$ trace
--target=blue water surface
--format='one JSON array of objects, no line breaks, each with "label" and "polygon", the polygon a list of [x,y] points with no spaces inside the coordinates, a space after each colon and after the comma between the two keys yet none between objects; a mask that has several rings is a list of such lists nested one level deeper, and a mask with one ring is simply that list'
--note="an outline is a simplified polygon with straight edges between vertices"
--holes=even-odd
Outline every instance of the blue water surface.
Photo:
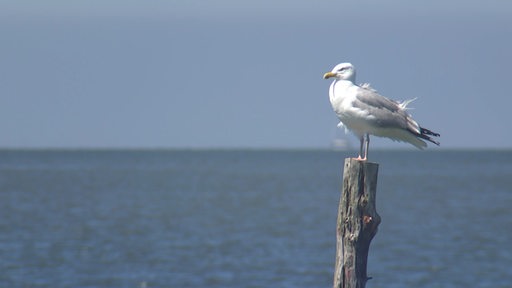
[{"label": "blue water surface", "polygon": [[[321,151],[188,151],[182,150],[128,151],[26,151],[0,150],[0,287],[331,287],[333,278],[336,221],[344,157],[354,156],[343,152]],[[512,151],[373,151],[371,160],[380,164],[377,194],[377,210],[383,220],[371,245],[368,266],[369,281],[366,287],[510,287],[512,280],[512,220],[510,208],[512,201]]]}]

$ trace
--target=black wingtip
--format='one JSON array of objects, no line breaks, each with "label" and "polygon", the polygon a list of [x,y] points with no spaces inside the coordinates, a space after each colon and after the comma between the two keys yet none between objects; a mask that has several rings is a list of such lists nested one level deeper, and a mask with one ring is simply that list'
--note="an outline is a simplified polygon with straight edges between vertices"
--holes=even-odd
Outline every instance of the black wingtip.
[{"label": "black wingtip", "polygon": [[420,133],[423,135],[430,135],[435,137],[439,137],[440,135],[441,134],[432,131],[428,129],[421,127],[420,128]]},{"label": "black wingtip", "polygon": [[418,135],[417,136],[432,143],[438,145],[436,146],[440,146],[440,142],[437,141],[431,138],[430,136],[436,137],[440,137],[440,134],[432,131],[428,129],[420,127],[420,134]]}]

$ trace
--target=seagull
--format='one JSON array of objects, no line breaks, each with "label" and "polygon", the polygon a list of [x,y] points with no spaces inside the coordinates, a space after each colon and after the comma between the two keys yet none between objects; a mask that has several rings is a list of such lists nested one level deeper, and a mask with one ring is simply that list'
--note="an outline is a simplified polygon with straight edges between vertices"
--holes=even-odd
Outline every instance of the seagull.
[{"label": "seagull", "polygon": [[359,85],[355,84],[356,71],[353,65],[349,63],[342,63],[335,66],[331,71],[324,74],[323,79],[334,78],[329,90],[329,98],[334,111],[341,122],[338,126],[345,126],[345,128],[352,131],[360,140],[360,149],[359,154],[356,160],[365,161],[368,159],[368,152],[370,139],[369,134],[381,137],[386,137],[396,141],[408,142],[421,150],[428,146],[424,139],[439,146],[441,144],[432,137],[439,137],[440,134],[420,126],[407,111],[407,105],[416,99],[400,102],[389,99],[379,94],[368,84],[363,84]]}]

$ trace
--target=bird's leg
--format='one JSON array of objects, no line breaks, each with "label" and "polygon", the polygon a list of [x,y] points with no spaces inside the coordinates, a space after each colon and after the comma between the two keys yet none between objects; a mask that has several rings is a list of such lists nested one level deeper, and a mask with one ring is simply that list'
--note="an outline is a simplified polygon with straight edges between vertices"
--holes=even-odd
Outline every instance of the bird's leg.
[{"label": "bird's leg", "polygon": [[368,158],[368,153],[369,149],[370,137],[368,132],[366,135],[365,155],[363,159],[363,160],[367,160]]},{"label": "bird's leg", "polygon": [[363,153],[364,141],[365,143],[364,137],[364,133],[361,137],[360,135],[360,147],[359,154],[357,158],[352,158],[355,160],[363,161],[366,160],[366,156],[365,158],[362,158]]}]

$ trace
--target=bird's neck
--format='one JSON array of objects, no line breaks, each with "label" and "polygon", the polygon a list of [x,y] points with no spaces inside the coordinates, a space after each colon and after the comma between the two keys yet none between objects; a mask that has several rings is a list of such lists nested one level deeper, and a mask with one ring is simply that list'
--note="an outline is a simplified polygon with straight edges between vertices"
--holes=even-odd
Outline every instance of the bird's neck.
[{"label": "bird's neck", "polygon": [[355,85],[354,81],[352,80],[344,80],[338,79],[334,81],[333,84],[334,85],[342,87],[346,87],[347,88]]},{"label": "bird's neck", "polygon": [[[332,105],[339,105],[338,101],[343,101],[344,97],[344,93],[339,93],[343,91],[349,91],[353,86],[354,88],[354,84],[351,80],[347,80],[335,79],[337,80],[333,81],[330,87],[329,94],[329,98]],[[335,92],[338,91],[338,93]]]}]

